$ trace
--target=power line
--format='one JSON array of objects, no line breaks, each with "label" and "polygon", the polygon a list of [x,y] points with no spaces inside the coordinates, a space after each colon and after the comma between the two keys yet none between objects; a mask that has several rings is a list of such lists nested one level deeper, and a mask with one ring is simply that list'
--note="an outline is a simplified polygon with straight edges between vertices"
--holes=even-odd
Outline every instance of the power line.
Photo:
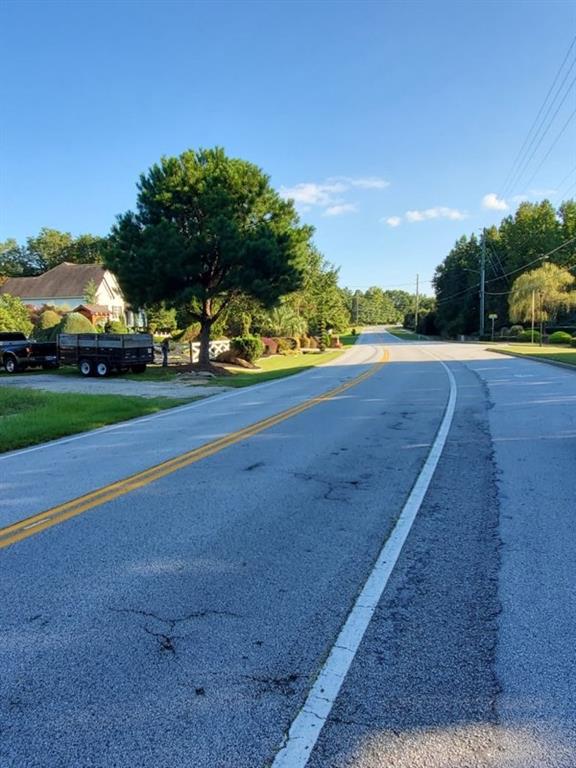
[{"label": "power line", "polygon": [[[573,242],[576,242],[576,237],[573,237],[545,254],[538,257],[532,261],[522,266],[503,275],[502,277],[508,277],[521,271],[523,271],[528,267],[546,258],[565,247]],[[499,278],[491,278],[488,282],[492,282],[496,279],[501,279]]]},{"label": "power line", "polygon": [[[500,276],[484,281],[488,283],[502,278],[506,278],[520,271],[526,270],[530,266],[548,257],[559,250],[575,241],[576,243],[576,236],[566,241],[552,250],[517,269],[511,271]],[[462,291],[443,298],[437,299],[437,305],[466,294],[480,287],[480,282]],[[509,291],[501,293],[490,293],[490,295],[506,295]],[[562,267],[565,269],[573,269],[576,265],[576,264],[569,267]]]},{"label": "power line", "polygon": [[[486,291],[487,295],[494,296],[499,296],[508,295],[512,292],[513,288],[509,290],[504,292],[487,292]],[[562,269],[569,271],[576,268],[576,263],[573,264],[568,266],[562,267]]]},{"label": "power line", "polygon": [[556,145],[564,133],[569,124],[572,120],[576,114],[576,108],[569,116],[564,125],[549,148],[547,153],[543,158],[531,177],[527,183],[528,187],[532,182],[538,173]]},{"label": "power line", "polygon": [[[511,182],[511,191],[514,191],[514,186],[518,186],[520,181],[549,131],[553,124],[555,119],[567,98],[576,81],[576,77],[574,77],[570,83],[565,93],[549,121],[544,131],[538,140],[527,159],[523,163],[517,174]],[[571,67],[571,70],[576,63],[576,58]],[[552,103],[549,107],[552,108]]]},{"label": "power line", "polygon": [[558,190],[561,195],[562,193],[561,191],[565,183],[576,171],[576,166],[574,166],[564,177],[559,183],[558,186]]},{"label": "power line", "polygon": [[[558,69],[555,77],[535,118],[521,147],[514,160],[501,190],[500,196],[502,196],[507,189],[511,181],[515,176],[519,167],[523,162],[523,154],[528,151],[534,140],[533,132],[536,127],[560,76],[563,69],[576,43],[576,35],[572,41],[564,58]],[[552,106],[553,101],[549,107],[547,112],[543,119],[544,122]],[[571,66],[563,81],[562,85],[572,68]],[[536,133],[540,130],[540,126]]]}]

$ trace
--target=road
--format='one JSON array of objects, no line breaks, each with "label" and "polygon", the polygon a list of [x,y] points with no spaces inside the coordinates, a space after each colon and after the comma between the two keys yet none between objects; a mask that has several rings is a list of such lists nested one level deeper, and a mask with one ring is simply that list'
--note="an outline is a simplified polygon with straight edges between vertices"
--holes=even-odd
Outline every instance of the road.
[{"label": "road", "polygon": [[[573,768],[576,764],[576,623],[573,516],[575,510],[576,374],[539,363],[503,357],[472,345],[403,342],[377,327],[364,334],[355,348],[333,364],[284,380],[229,393],[134,422],[0,457],[0,765],[17,768],[110,767],[277,768],[382,768]],[[326,710],[301,758],[306,735],[298,723],[308,718],[316,679],[329,683],[319,699]],[[354,647],[341,643],[341,632],[360,616],[369,616]],[[368,608],[363,584],[381,580]],[[333,664],[346,655],[346,675]],[[392,553],[399,534],[406,541]]]}]

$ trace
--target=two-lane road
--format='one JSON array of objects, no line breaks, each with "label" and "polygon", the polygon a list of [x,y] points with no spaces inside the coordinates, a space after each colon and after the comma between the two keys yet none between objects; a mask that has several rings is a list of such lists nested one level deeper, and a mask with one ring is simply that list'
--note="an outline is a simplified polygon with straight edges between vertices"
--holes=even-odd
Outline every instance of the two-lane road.
[{"label": "two-lane road", "polygon": [[[136,766],[262,768],[290,753],[299,736],[293,728],[359,594],[416,486],[424,480],[432,446],[443,449],[418,514],[344,680],[305,759],[310,766],[439,766],[573,767],[576,763],[575,663],[576,611],[573,602],[573,539],[576,377],[571,372],[491,354],[473,346],[402,343],[380,329],[372,329],[336,364],[270,385],[239,391],[118,428],[0,458],[0,524],[23,535],[5,534],[0,556],[0,765],[17,767]],[[72,513],[42,524],[42,513],[69,505]],[[437,443],[440,425],[450,427],[445,445]],[[163,461],[166,472],[149,469]],[[286,765],[303,765],[288,755]],[[456,395],[454,414],[446,411]],[[86,494],[90,503],[73,501]]]}]

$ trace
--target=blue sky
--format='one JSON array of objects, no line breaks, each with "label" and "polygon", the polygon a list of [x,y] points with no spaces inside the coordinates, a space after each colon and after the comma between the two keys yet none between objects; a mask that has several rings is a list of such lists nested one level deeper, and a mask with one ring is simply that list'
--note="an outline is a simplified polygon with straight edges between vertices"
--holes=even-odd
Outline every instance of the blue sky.
[{"label": "blue sky", "polygon": [[2,8],[1,95],[3,118],[0,133],[0,239],[14,237],[21,242],[45,225],[73,233],[107,234],[116,214],[134,207],[138,175],[161,157],[192,148],[222,145],[229,154],[255,162],[270,175],[274,187],[297,199],[302,218],[316,227],[315,241],[328,259],[341,267],[342,283],[354,287],[410,285],[418,272],[424,285],[459,236],[495,222],[514,210],[520,197],[560,199],[576,180],[576,121],[571,122],[533,180],[533,173],[576,105],[575,88],[568,95],[538,153],[517,183],[505,188],[505,180],[576,32],[576,4],[567,0],[482,2],[305,2],[149,2],[4,0]]}]

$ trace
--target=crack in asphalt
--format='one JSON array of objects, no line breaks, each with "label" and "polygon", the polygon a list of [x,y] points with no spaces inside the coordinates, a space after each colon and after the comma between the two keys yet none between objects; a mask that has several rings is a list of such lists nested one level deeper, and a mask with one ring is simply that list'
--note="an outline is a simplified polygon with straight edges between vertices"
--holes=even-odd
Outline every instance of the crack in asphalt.
[{"label": "crack in asphalt", "polygon": [[146,624],[144,624],[143,629],[145,633],[155,638],[159,641],[161,652],[167,652],[177,656],[177,650],[173,641],[189,638],[190,634],[174,634],[174,631],[178,625],[191,620],[205,618],[213,616],[232,618],[241,618],[240,614],[229,611],[208,609],[192,612],[184,616],[176,618],[165,618],[153,612],[140,609],[122,608],[118,608],[110,607],[109,610],[115,613],[129,614],[147,619],[153,619],[163,624],[167,624],[167,632],[155,631]]},{"label": "crack in asphalt", "polygon": [[296,689],[294,685],[303,675],[296,673],[292,673],[285,676],[268,676],[246,675],[242,676],[246,679],[259,684],[261,686],[260,693],[279,693],[285,696],[291,696],[296,693]]},{"label": "crack in asphalt", "polygon": [[315,482],[327,488],[321,496],[315,498],[346,503],[351,499],[346,495],[334,495],[340,492],[350,489],[359,490],[370,476],[370,473],[363,473],[359,479],[345,480],[335,480],[327,477],[323,477],[316,473],[292,472],[293,476],[298,479],[307,482]]}]

